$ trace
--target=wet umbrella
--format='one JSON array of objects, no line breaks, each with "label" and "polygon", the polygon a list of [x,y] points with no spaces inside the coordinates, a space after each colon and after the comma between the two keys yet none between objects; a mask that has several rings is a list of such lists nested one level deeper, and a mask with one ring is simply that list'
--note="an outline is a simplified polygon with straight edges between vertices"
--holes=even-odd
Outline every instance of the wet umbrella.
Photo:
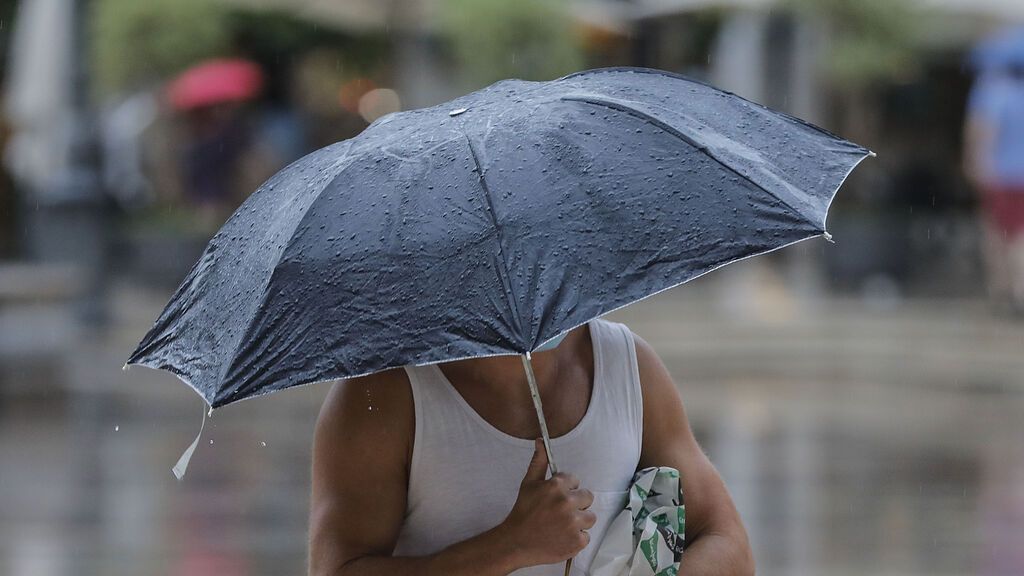
[{"label": "wet umbrella", "polygon": [[128,362],[175,372],[214,408],[293,386],[372,373],[390,368],[496,355],[522,355],[545,440],[547,433],[529,359],[544,344],[598,316],[687,281],[729,263],[823,234],[830,200],[851,170],[871,152],[811,125],[682,76],[649,69],[615,68],[586,71],[548,82],[505,81],[439,106],[392,114],[379,119],[358,136],[314,152],[281,171],[254,193],[218,232]]}]

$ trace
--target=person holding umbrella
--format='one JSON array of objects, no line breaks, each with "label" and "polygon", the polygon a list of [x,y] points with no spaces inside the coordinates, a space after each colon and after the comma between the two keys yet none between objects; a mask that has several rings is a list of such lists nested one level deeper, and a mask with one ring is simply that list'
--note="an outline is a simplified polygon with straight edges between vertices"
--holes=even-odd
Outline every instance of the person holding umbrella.
[{"label": "person holding umbrella", "polygon": [[[323,148],[286,167],[250,196],[216,235],[128,362],[173,371],[213,408],[298,385],[339,380],[324,406],[316,431],[309,561],[313,574],[490,574],[543,575],[567,572],[605,576],[754,573],[748,539],[723,483],[693,438],[675,385],[651,348],[623,326],[600,320],[600,316],[734,262],[823,235],[829,205],[848,174],[871,152],[814,126],[677,74],[642,68],[611,68],[581,72],[548,82],[504,81],[436,107],[384,115],[355,138]],[[626,550],[598,545],[606,529],[624,537]],[[197,438],[172,470],[182,477]]]},{"label": "person holding umbrella", "polygon": [[700,496],[687,500],[687,547],[680,570],[691,575],[753,575],[754,563],[745,530],[721,478],[694,439],[676,385],[650,345],[621,325],[598,320],[570,332],[556,348],[534,354],[533,361],[555,452],[566,472],[546,478],[547,458],[538,426],[519,359],[501,356],[390,371],[335,384],[323,407],[315,437],[310,545],[310,574],[360,576],[383,574],[453,575],[562,574],[561,562],[578,555],[573,566],[584,571],[612,516],[622,509],[629,481],[638,467],[670,466],[682,471],[683,492]]}]

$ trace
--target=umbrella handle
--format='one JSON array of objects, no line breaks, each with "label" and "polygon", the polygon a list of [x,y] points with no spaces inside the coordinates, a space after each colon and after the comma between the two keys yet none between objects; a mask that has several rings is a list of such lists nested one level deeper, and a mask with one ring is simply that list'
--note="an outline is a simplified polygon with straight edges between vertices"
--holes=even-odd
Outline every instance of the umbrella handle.
[{"label": "umbrella handle", "polygon": [[[527,377],[527,381],[529,386],[534,407],[537,414],[539,424],[551,474],[557,474],[557,468],[551,448],[550,442],[550,438],[535,376],[532,366],[531,358],[531,354],[528,352],[521,357]],[[573,560],[571,557],[566,561],[565,566],[564,575],[569,576]]]}]

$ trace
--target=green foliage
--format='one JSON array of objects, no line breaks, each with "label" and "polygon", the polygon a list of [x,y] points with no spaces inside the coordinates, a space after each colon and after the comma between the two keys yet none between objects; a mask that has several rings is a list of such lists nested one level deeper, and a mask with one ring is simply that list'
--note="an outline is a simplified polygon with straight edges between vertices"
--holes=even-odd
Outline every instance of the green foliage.
[{"label": "green foliage", "polygon": [[227,54],[231,41],[226,10],[218,3],[206,0],[95,0],[91,20],[91,38],[98,88],[104,92],[128,89],[153,80],[168,77],[202,60]]},{"label": "green foliage", "polygon": [[922,15],[908,0],[787,0],[789,5],[798,12],[823,18],[829,29],[829,56],[825,63],[828,73],[838,85],[861,85],[906,74],[914,67],[922,39]]},{"label": "green foliage", "polygon": [[546,80],[578,70],[583,60],[580,40],[572,26],[566,0],[443,0],[442,29],[467,80],[477,86],[510,77],[537,80]]}]

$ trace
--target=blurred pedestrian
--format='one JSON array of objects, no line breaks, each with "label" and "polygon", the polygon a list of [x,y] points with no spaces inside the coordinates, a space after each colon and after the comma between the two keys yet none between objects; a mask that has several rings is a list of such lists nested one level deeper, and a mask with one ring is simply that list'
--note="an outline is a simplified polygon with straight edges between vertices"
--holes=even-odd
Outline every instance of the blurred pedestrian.
[{"label": "blurred pedestrian", "polygon": [[215,59],[198,64],[179,75],[168,85],[168,97],[172,106],[183,114],[187,130],[180,161],[185,199],[196,211],[203,228],[216,228],[244,199],[246,193],[272,174],[278,166],[272,160],[270,150],[259,141],[262,135],[253,102],[264,89],[264,74],[257,64],[244,59]]},{"label": "blurred pedestrian", "polygon": [[227,103],[190,110],[187,114],[189,136],[181,157],[186,199],[198,212],[199,218],[209,227],[216,227],[240,203],[235,182],[238,178],[241,159],[252,143],[250,119],[240,104]]},{"label": "blurred pedestrian", "polygon": [[980,72],[969,98],[966,130],[965,169],[969,179],[979,193],[984,217],[986,259],[989,270],[990,293],[997,303],[1009,305],[1016,312],[1024,314],[1024,60],[1017,62],[1006,62]]}]

